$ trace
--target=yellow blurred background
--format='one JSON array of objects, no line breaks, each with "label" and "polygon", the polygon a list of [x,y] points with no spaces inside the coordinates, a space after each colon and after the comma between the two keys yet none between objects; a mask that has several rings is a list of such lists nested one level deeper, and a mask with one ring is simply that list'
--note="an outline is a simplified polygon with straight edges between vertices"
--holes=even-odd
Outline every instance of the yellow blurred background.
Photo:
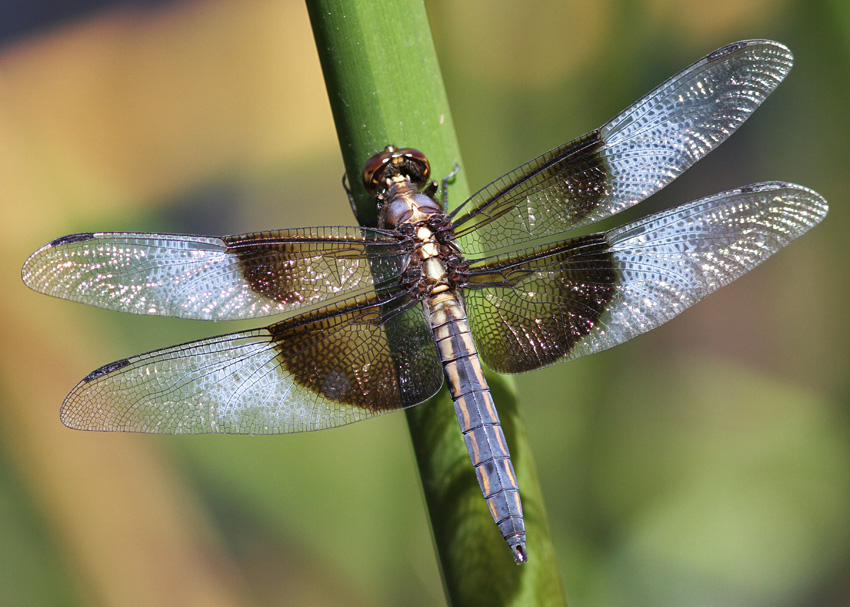
[{"label": "yellow blurred background", "polygon": [[[432,605],[444,602],[403,415],[390,416],[334,431],[281,437],[163,437],[73,432],[60,425],[57,409],[68,390],[93,368],[130,354],[235,330],[235,325],[125,316],[39,296],[22,285],[19,271],[28,254],[55,237],[79,231],[133,230],[220,234],[287,227],[353,223],[340,180],[343,168],[306,10],[301,2],[264,0],[107,3],[48,18],[55,2],[43,2],[43,18],[23,24],[13,9],[0,11],[0,202],[6,227],[0,245],[0,328],[0,605]],[[808,185],[831,201],[827,220],[768,263],[657,331],[606,353],[517,378],[568,599],[575,605],[850,606],[850,417],[848,407],[847,212],[850,87],[850,7],[839,0],[678,0],[515,3],[503,0],[456,3],[426,2],[470,182],[474,189],[541,152],[594,128],[668,77],[722,44],[745,38],[773,38],[790,46],[797,64],[783,85],[729,142],[627,218],[743,184],[775,178]]]}]

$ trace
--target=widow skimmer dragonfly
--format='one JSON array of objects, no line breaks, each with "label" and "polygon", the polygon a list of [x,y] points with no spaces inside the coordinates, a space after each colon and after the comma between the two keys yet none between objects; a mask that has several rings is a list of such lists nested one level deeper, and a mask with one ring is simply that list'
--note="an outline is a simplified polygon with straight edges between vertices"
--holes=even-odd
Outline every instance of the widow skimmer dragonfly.
[{"label": "widow skimmer dragonfly", "polygon": [[247,319],[279,314],[285,318],[269,326],[187,343],[116,361],[93,371],[75,386],[62,405],[61,420],[72,429],[183,433],[276,434],[318,430],[343,425],[424,402],[447,382],[466,445],[489,509],[518,564],[527,559],[520,495],[507,446],[480,362],[500,373],[520,373],[607,349],[664,323],[710,293],[742,275],[821,221],[827,212],[826,200],[809,188],[782,182],[758,183],[709,196],[603,232],[569,237],[568,233],[622,211],[661,189],[733,133],[789,72],[792,53],[778,42],[755,40],[735,43],[713,52],[677,74],[598,129],[543,154],[490,183],[449,214],[437,200],[426,157],[418,150],[388,146],[365,163],[363,183],[379,207],[379,227],[313,227],[219,237],[138,233],[88,233],[65,236],[43,246],[26,261],[21,274],[28,287],[53,296],[129,313],[211,320]]}]

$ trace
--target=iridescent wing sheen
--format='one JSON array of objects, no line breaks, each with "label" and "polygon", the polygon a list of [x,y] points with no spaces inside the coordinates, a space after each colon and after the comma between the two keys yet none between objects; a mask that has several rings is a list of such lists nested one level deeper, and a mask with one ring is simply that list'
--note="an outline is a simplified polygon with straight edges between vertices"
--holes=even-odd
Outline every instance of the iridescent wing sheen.
[{"label": "iridescent wing sheen", "polygon": [[520,243],[527,246],[620,212],[661,189],[732,134],[777,86],[791,68],[793,58],[786,46],[770,41],[756,40],[735,43],[711,53],[664,83],[600,128],[544,154],[492,182],[474,195],[452,214],[457,242],[465,253],[473,256],[499,254]]},{"label": "iridescent wing sheen", "polygon": [[225,433],[230,434],[276,434],[318,430],[343,425],[419,403],[436,394],[443,382],[442,368],[423,307],[405,294],[386,301],[345,302],[291,318],[262,329],[239,332],[167,348],[111,363],[89,374],[72,391],[63,404],[60,417],[67,426],[78,429],[108,431],[132,431],[171,434]]},{"label": "iridescent wing sheen", "polygon": [[401,238],[386,231],[352,227],[318,227],[247,234],[220,238],[171,234],[119,233],[88,233],[62,237],[40,248],[25,263],[22,272],[24,282],[34,290],[57,297],[123,312],[211,320],[245,319],[309,309],[348,298],[374,293],[375,288],[391,286],[404,269],[407,255]]},{"label": "iridescent wing sheen", "polygon": [[769,181],[714,195],[644,218],[609,231],[472,262],[464,294],[470,326],[483,362],[500,373],[518,373],[604,350],[661,325],[712,292],[739,277],[821,221],[827,212],[827,203],[818,193],[797,185]]}]

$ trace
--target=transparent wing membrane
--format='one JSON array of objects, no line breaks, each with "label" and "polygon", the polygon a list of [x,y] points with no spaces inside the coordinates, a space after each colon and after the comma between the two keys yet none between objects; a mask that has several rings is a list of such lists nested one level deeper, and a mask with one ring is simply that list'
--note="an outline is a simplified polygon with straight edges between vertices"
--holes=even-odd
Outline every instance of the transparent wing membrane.
[{"label": "transparent wing membrane", "polygon": [[705,57],[662,84],[602,127],[580,138],[552,150],[506,174],[479,191],[453,213],[456,238],[464,253],[473,257],[498,254],[518,245],[529,245],[595,222],[624,210],[661,189],[730,136],[778,85],[791,68],[793,59],[789,50],[779,43],[768,41],[746,41],[727,46]]}]

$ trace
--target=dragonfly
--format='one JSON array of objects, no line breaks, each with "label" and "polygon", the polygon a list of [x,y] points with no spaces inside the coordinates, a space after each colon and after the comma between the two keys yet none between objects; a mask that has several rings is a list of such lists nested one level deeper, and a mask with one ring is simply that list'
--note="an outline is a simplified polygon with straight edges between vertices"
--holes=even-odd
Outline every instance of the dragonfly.
[{"label": "dragonfly", "polygon": [[285,434],[337,427],[422,403],[447,384],[466,447],[490,513],[517,563],[528,561],[520,491],[483,365],[499,373],[520,373],[605,350],[661,325],[717,289],[744,274],[820,222],[829,210],[824,198],[807,187],[776,181],[752,184],[702,198],[602,232],[581,234],[579,229],[627,209],[661,189],[732,134],[777,86],[792,67],[792,53],[779,42],[751,39],[719,48],[672,77],[601,127],[541,155],[491,182],[450,213],[444,208],[425,153],[389,145],[365,161],[361,182],[377,204],[378,227],[318,227],[276,230],[221,237],[127,232],[74,234],[53,240],[31,255],[21,270],[24,282],[37,292],[108,309],[137,314],[211,320],[237,320],[282,315],[275,324],[160,349],[106,364],[83,378],[63,401],[60,417],[72,429],[180,434]]}]

